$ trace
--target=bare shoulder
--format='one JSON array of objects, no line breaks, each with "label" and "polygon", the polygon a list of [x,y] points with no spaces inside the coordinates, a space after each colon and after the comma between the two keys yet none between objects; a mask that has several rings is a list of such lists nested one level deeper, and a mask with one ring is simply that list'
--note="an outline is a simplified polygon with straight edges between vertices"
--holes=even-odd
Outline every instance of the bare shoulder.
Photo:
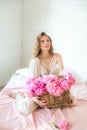
[{"label": "bare shoulder", "polygon": [[61,59],[62,57],[63,56],[59,53],[54,53],[54,57],[58,59]]},{"label": "bare shoulder", "polygon": [[59,53],[55,53],[54,55],[56,62],[56,64],[57,62],[60,68],[60,71],[64,70],[63,62],[62,55]]}]

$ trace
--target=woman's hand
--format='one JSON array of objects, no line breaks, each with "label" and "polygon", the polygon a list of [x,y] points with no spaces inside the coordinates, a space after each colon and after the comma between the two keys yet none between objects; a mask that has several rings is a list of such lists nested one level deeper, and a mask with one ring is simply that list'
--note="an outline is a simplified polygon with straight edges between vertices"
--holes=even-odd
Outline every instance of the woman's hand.
[{"label": "woman's hand", "polygon": [[33,101],[37,103],[40,107],[44,107],[48,106],[48,105],[47,101],[41,100],[40,97],[33,97]]}]

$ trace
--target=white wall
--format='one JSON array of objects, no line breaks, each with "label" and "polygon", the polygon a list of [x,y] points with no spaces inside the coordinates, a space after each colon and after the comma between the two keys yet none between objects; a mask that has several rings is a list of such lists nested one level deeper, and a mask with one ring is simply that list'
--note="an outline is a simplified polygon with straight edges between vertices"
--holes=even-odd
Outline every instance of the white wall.
[{"label": "white wall", "polygon": [[87,57],[86,59],[87,51],[86,52],[87,44],[87,1],[85,0],[46,0],[42,1],[38,0],[25,0],[24,3],[24,44],[23,49],[24,47],[23,54],[23,65],[26,65],[27,67],[28,63],[32,50],[34,42],[36,37],[41,31],[45,31],[47,33],[52,37],[53,41],[54,47],[56,51],[61,53],[63,57],[64,63],[67,66],[74,70],[82,77],[84,81],[87,81]]},{"label": "white wall", "polygon": [[22,30],[21,26],[22,22],[22,5],[21,0],[0,0],[0,86],[2,86],[7,83],[7,82],[10,78],[11,76],[15,71],[15,70],[19,68],[21,64],[21,57],[20,59],[21,53],[21,39],[22,41],[21,37],[22,33],[21,35]]},{"label": "white wall", "polygon": [[56,52],[60,52],[62,54],[63,58],[64,64],[74,70],[82,77],[84,81],[87,81],[87,68],[86,70],[87,62],[86,58],[87,52],[86,50],[87,46],[87,1],[85,0],[32,0],[0,0],[0,85],[1,85],[5,84],[16,70],[17,69],[23,67],[28,67],[29,61],[31,57],[32,51],[36,36],[41,32],[44,31],[50,35],[53,40],[54,47]]},{"label": "white wall", "polygon": [[24,0],[24,33],[23,37],[24,35],[23,54],[23,65],[26,66],[24,65],[28,66],[28,62],[31,57],[32,49],[33,49],[33,45],[35,41],[36,36],[42,31],[46,31],[47,33],[48,29],[50,31],[48,27],[49,23],[49,15],[50,11],[49,13],[50,9],[49,11],[50,7],[50,4],[51,0],[50,1],[48,0],[42,0],[44,1],[38,0]]}]

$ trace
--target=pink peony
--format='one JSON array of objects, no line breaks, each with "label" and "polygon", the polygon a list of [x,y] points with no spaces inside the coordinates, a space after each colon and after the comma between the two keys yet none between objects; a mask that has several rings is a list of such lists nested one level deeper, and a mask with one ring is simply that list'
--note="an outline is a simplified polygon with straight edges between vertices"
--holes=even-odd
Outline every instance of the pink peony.
[{"label": "pink peony", "polygon": [[69,90],[71,86],[67,81],[68,80],[59,79],[59,82],[58,80],[60,87],[61,85],[61,88],[65,91]]},{"label": "pink peony", "polygon": [[57,125],[60,130],[69,130],[70,129],[70,125],[68,121],[66,120],[62,120],[64,121],[58,121]]},{"label": "pink peony", "polygon": [[25,95],[26,97],[30,97],[31,98],[35,96],[39,96],[45,94],[46,94],[46,89],[45,85],[41,80],[41,78],[34,78],[36,77],[27,79],[26,84],[25,91]]},{"label": "pink peony", "polygon": [[63,73],[63,77],[62,75],[61,78],[57,77],[57,76],[52,74],[48,75],[44,75],[41,77],[37,78],[35,77],[27,79],[26,83],[25,92],[25,96],[32,98],[32,97],[36,96],[40,96],[47,93],[48,92],[53,95],[56,96],[60,96],[65,92],[63,91],[68,91],[73,83],[75,82],[75,80],[71,73]]},{"label": "pink peony", "polygon": [[66,79],[68,84],[71,85],[75,83],[75,79],[70,72],[66,72],[64,73],[63,74],[64,78]]}]

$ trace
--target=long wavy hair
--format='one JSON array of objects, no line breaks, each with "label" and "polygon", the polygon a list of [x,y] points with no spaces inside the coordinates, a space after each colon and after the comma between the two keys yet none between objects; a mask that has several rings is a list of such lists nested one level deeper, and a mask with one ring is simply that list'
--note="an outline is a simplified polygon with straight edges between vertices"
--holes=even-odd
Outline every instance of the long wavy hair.
[{"label": "long wavy hair", "polygon": [[41,37],[46,36],[49,38],[51,45],[50,47],[49,54],[52,54],[53,56],[54,52],[53,45],[52,44],[52,40],[49,35],[48,35],[44,32],[42,32],[37,36],[36,41],[34,46],[33,55],[32,53],[32,58],[34,58],[40,55],[41,54],[40,43]]}]

